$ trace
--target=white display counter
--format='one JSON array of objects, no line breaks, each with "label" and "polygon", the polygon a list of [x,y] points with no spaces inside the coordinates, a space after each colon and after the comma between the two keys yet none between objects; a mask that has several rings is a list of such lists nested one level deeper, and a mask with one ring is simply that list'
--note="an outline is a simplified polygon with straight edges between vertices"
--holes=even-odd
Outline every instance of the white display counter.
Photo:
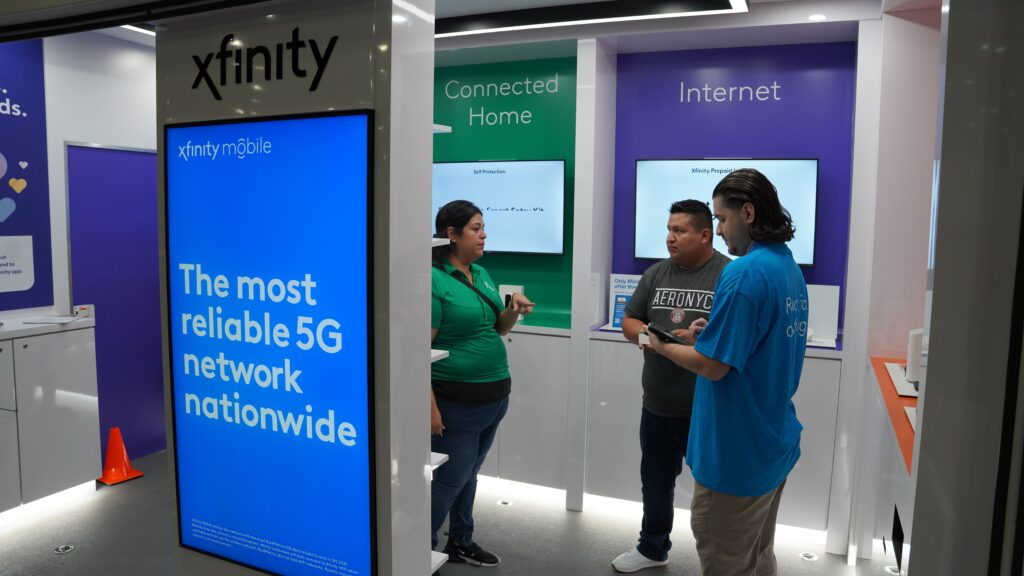
[{"label": "white display counter", "polygon": [[86,318],[66,324],[28,324],[22,319],[6,320],[0,330],[0,511],[39,499],[94,479],[100,474],[102,458],[100,439],[95,351],[94,320]]},{"label": "white display counter", "polygon": [[[567,490],[565,475],[567,448],[565,423],[571,411],[582,409],[568,404],[570,340],[569,331],[519,325],[506,338],[512,382],[509,410],[481,474]],[[641,500],[639,430],[642,401],[641,377],[644,356],[619,333],[593,332],[590,339],[589,391],[585,417],[587,434],[585,493],[636,501]],[[800,388],[794,401],[804,429],[801,439],[801,458],[788,480],[779,517],[782,524],[825,531],[828,519],[842,351],[808,348]],[[685,466],[677,487],[677,507],[688,508],[692,491],[692,477]]]}]

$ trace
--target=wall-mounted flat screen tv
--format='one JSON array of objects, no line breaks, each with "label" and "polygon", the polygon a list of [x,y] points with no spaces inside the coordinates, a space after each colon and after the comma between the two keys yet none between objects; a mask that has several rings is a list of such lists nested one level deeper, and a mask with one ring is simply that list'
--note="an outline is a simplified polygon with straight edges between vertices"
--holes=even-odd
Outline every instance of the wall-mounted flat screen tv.
[{"label": "wall-mounted flat screen tv", "polygon": [[[754,168],[763,173],[776,186],[782,206],[789,211],[796,229],[795,237],[788,244],[797,263],[803,266],[812,266],[814,262],[815,225],[818,173],[818,159],[675,159],[671,160],[636,160],[635,257],[639,259],[663,259],[669,257],[666,245],[666,229],[670,205],[677,200],[694,199],[712,204],[712,192],[721,179],[734,170],[742,168]],[[729,255],[723,241],[717,235],[714,239],[714,247],[724,254]]]},{"label": "wall-mounted flat screen tv", "polygon": [[433,167],[432,215],[435,219],[439,208],[453,200],[461,199],[471,201],[481,209],[487,235],[485,252],[552,254],[563,254],[563,240],[565,160],[545,160],[540,161],[496,161],[436,163]]}]

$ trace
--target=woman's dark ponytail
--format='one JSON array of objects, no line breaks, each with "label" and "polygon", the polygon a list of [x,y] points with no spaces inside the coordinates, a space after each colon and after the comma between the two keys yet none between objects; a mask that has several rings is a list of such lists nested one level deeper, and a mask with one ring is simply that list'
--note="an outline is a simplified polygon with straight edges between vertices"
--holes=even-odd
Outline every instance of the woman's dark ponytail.
[{"label": "woman's dark ponytail", "polygon": [[[434,238],[448,238],[447,230],[452,227],[456,236],[461,235],[464,228],[474,216],[483,212],[471,202],[464,200],[454,200],[440,208],[435,219],[435,229]],[[452,248],[450,244],[432,248],[432,261],[444,264],[452,253]]]}]

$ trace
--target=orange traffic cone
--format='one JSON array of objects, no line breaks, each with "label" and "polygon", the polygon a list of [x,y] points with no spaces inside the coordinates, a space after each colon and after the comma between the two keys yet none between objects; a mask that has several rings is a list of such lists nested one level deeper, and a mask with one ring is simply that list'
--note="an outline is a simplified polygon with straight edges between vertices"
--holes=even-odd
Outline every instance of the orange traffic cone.
[{"label": "orange traffic cone", "polygon": [[119,427],[114,427],[110,430],[103,474],[96,480],[108,485],[113,485],[143,476],[143,472],[132,467],[124,445]]}]

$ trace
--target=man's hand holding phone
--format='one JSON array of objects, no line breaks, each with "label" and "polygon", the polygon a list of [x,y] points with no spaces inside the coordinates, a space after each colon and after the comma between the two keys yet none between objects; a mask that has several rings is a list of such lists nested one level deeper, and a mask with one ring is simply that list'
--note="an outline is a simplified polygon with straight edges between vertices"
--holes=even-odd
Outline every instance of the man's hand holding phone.
[{"label": "man's hand holding phone", "polygon": [[657,339],[667,343],[672,343],[684,345],[687,344],[686,340],[682,337],[652,322],[646,327],[649,334],[655,337],[651,340]]}]

